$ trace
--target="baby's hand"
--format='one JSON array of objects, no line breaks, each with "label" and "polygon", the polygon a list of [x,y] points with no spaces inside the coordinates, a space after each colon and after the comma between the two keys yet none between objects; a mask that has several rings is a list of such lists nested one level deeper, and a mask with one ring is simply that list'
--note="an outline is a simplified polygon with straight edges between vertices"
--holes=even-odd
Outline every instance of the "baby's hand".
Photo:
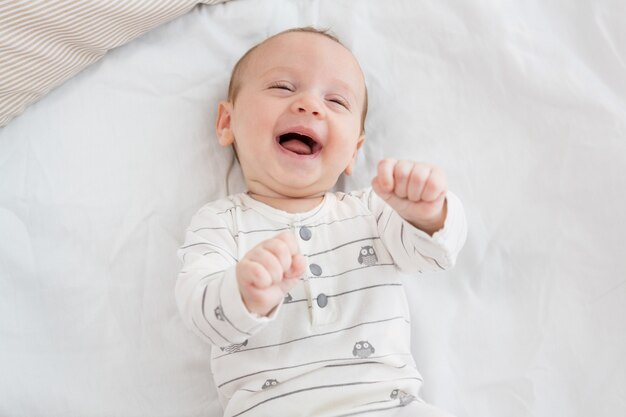
[{"label": "baby's hand", "polygon": [[445,204],[447,185],[443,171],[437,167],[427,164],[404,160],[385,159],[379,162],[377,175],[372,182],[372,189],[383,199],[402,217],[416,227],[431,235],[442,228],[446,217],[447,208]]},{"label": "baby's hand", "polygon": [[263,241],[248,252],[239,262],[236,267],[236,276],[243,301],[248,311],[266,317],[280,302],[288,291],[297,283],[300,276],[304,273],[305,265],[304,257],[298,251],[296,240],[293,234],[289,232],[283,232],[273,238]]}]

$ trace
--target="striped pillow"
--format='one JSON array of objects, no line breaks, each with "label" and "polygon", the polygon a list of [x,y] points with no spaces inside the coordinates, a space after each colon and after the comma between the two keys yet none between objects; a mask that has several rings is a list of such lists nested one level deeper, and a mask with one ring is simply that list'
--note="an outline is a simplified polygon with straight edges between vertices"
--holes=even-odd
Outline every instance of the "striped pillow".
[{"label": "striped pillow", "polygon": [[189,11],[198,3],[218,4],[229,0],[29,0],[11,0],[0,3],[0,127],[7,125],[10,120],[21,113],[29,105],[89,65],[97,61],[109,50],[121,45],[150,30]]}]

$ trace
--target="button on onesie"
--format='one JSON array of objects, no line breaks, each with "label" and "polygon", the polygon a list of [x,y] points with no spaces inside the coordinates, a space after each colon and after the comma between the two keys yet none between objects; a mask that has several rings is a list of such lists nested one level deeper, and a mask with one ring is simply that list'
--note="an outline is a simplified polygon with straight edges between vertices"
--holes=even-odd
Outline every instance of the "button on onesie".
[{"label": "button on onesie", "polygon": [[315,327],[327,325],[337,320],[338,316],[337,306],[332,304],[330,299],[324,291],[327,286],[325,279],[322,275],[324,270],[321,264],[322,259],[328,259],[328,257],[315,256],[316,260],[312,261],[310,255],[312,255],[329,250],[320,245],[324,243],[320,236],[316,236],[313,226],[303,225],[293,225],[298,229],[297,234],[299,238],[299,245],[301,252],[305,257],[307,263],[307,267],[305,271],[304,284],[308,300],[308,307],[310,312],[311,326]]}]

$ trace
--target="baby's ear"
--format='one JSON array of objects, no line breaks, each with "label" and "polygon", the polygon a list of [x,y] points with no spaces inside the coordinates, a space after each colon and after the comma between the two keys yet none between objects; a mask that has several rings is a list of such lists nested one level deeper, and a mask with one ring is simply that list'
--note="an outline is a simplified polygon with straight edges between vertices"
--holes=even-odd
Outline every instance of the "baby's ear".
[{"label": "baby's ear", "polygon": [[355,161],[357,153],[360,148],[363,144],[365,139],[365,135],[363,132],[359,137],[357,142],[356,147],[351,160],[350,161],[344,172],[345,172],[346,175],[351,175],[353,171]]},{"label": "baby's ear", "polygon": [[218,105],[218,114],[216,122],[216,131],[219,142],[223,146],[227,146],[231,145],[234,141],[234,136],[232,132],[231,125],[231,121],[232,103],[225,101],[220,101]]}]

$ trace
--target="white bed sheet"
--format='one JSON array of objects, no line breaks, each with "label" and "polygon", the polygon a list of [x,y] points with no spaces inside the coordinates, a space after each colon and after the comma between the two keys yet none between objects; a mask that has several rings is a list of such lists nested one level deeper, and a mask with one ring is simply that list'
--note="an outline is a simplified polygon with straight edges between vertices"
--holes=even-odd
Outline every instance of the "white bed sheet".
[{"label": "white bed sheet", "polygon": [[218,6],[203,6],[115,51],[31,107],[0,132],[0,416],[221,416],[209,368],[209,349],[181,324],[172,293],[179,265],[175,255],[191,216],[203,203],[243,188],[237,166],[226,180],[233,154],[217,145],[213,129],[217,101],[224,96],[231,66],[249,46],[282,29],[310,24],[332,28],[359,58],[368,82],[370,98],[366,145],[357,160],[356,175],[340,185],[349,189],[367,186],[377,161],[384,156],[430,161],[445,168],[451,188],[464,200],[469,222],[469,239],[454,271],[405,279],[412,309],[414,353],[425,380],[423,398],[462,417],[626,416],[626,337],[622,323],[626,314],[626,256],[624,208],[626,196],[626,6],[618,0],[531,2],[446,2],[317,0],[237,0]]}]

